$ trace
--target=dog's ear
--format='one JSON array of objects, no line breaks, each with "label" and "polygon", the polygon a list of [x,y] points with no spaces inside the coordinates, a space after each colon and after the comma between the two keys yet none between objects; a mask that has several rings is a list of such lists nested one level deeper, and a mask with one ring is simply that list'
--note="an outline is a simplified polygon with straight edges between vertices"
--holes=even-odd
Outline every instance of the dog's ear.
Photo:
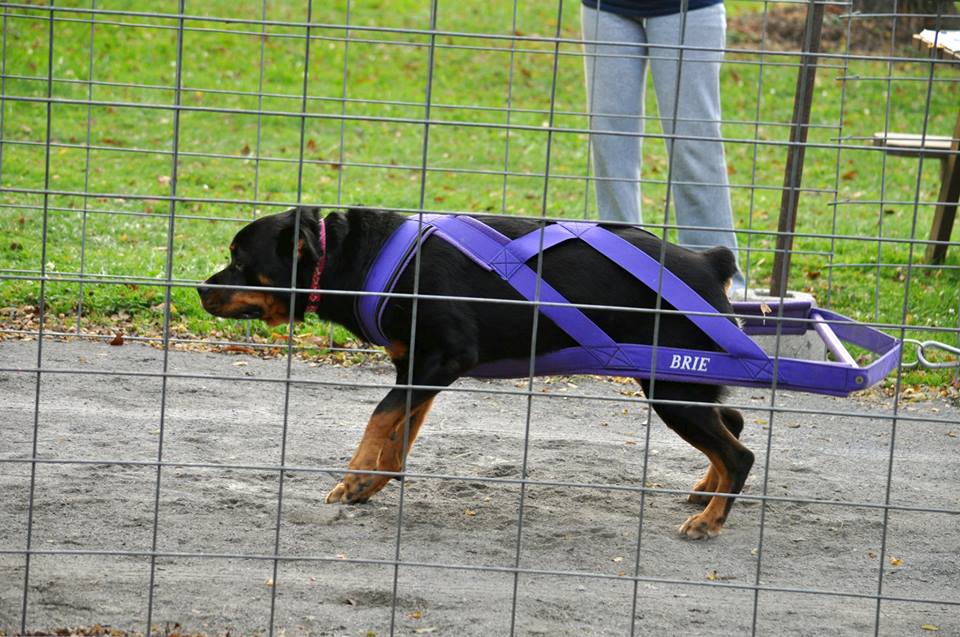
[{"label": "dog's ear", "polygon": [[[319,210],[315,208],[300,207],[299,231],[296,248],[299,262],[308,262],[312,265],[320,258],[319,242],[317,234],[318,228],[318,218]],[[294,247],[293,240],[297,219],[296,208],[288,212],[284,225],[279,232],[276,247],[277,255],[283,259],[292,259]]]}]

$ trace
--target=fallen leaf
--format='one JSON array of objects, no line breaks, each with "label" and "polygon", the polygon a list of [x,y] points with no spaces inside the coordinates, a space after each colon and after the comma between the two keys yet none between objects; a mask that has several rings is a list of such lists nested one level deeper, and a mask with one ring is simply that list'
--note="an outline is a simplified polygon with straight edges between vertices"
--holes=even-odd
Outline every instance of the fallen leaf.
[{"label": "fallen leaf", "polygon": [[895,567],[899,567],[902,563],[902,560],[892,556],[890,558],[890,564]]},{"label": "fallen leaf", "polygon": [[158,175],[157,178],[158,183],[162,185],[166,185],[170,184],[171,181],[171,177],[166,175]]},{"label": "fallen leaf", "polygon": [[710,581],[715,581],[718,579],[718,575],[716,570],[712,570],[707,572],[706,578]]},{"label": "fallen leaf", "polygon": [[418,620],[422,618],[423,614],[421,610],[416,610],[410,613],[409,612],[409,617],[412,619]]},{"label": "fallen leaf", "polygon": [[242,367],[247,366],[249,362],[243,361],[237,361],[233,363],[233,366]]},{"label": "fallen leaf", "polygon": [[273,578],[269,578],[265,581],[265,585],[268,587],[272,587],[274,586],[274,582]]},{"label": "fallen leaf", "polygon": [[109,341],[109,345],[114,346],[121,346],[124,344],[123,331],[119,330],[115,335],[113,339]]},{"label": "fallen leaf", "polygon": [[235,352],[248,354],[252,355],[256,353],[256,350],[253,348],[248,346],[232,345],[228,345],[223,348],[223,352]]},{"label": "fallen leaf", "polygon": [[923,624],[920,626],[922,630],[931,631],[939,631],[940,627],[936,625],[930,624]]},{"label": "fallen leaf", "polygon": [[422,634],[431,633],[436,631],[436,627],[423,627],[425,628],[420,628],[414,629],[414,633],[418,634]]},{"label": "fallen leaf", "polygon": [[471,517],[475,517],[478,513],[474,510],[470,509],[465,509],[464,511],[464,515]]}]

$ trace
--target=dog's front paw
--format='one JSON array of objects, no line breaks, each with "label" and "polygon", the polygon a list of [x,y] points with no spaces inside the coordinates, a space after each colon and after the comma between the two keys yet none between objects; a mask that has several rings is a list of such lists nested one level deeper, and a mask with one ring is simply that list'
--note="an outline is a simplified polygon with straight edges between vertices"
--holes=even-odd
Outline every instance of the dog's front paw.
[{"label": "dog's front paw", "polygon": [[344,482],[340,482],[330,491],[326,497],[325,502],[329,504],[339,503],[344,504],[358,504],[366,502],[369,496],[362,493],[360,489],[356,488],[350,488],[354,485],[349,485]]},{"label": "dog's front paw", "polygon": [[346,486],[341,482],[336,485],[332,490],[330,490],[325,499],[325,503],[329,504],[340,503],[344,503],[344,497],[346,494]]},{"label": "dog's front paw", "polygon": [[689,517],[678,529],[679,534],[687,538],[696,540],[713,538],[721,534],[722,522],[723,521],[708,517],[705,513],[700,513]]}]

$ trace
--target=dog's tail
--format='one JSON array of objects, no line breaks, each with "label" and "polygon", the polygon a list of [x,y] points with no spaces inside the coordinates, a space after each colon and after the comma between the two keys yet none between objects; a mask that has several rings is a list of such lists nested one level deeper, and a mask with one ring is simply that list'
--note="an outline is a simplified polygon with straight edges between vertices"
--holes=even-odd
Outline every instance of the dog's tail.
[{"label": "dog's tail", "polygon": [[722,284],[727,284],[738,270],[736,258],[732,251],[726,247],[719,246],[708,249],[702,253],[707,261],[710,265],[718,281]]}]

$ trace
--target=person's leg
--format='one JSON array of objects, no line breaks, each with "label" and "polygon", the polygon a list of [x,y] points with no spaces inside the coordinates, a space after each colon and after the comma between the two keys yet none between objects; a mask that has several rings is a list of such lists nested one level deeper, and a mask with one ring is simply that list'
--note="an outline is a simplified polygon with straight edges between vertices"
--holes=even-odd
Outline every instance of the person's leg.
[{"label": "person's leg", "polygon": [[[725,42],[726,19],[723,4],[687,12],[685,23],[682,14],[647,19],[646,24],[653,76],[660,116],[665,134],[676,134],[677,140],[667,143],[668,153],[673,152],[671,176],[674,207],[678,226],[689,226],[678,231],[680,244],[697,250],[720,245],[730,248],[737,255],[737,241],[733,230],[733,219],[723,145],[721,141],[720,70]],[[743,275],[738,270],[732,286],[736,290],[744,288]],[[674,48],[656,48],[655,44],[696,47],[691,50]],[[679,73],[680,87],[674,126],[674,112]],[[681,26],[686,29],[681,39]]]},{"label": "person's leg", "polygon": [[[646,64],[643,28],[638,22],[612,13],[583,6],[581,26],[584,40],[588,111],[591,115],[590,120],[592,152],[598,213],[602,220],[638,223],[642,221],[640,199],[641,142]],[[638,45],[620,44],[595,44],[590,42],[636,42]],[[610,131],[622,134],[603,134],[598,131]]]}]

